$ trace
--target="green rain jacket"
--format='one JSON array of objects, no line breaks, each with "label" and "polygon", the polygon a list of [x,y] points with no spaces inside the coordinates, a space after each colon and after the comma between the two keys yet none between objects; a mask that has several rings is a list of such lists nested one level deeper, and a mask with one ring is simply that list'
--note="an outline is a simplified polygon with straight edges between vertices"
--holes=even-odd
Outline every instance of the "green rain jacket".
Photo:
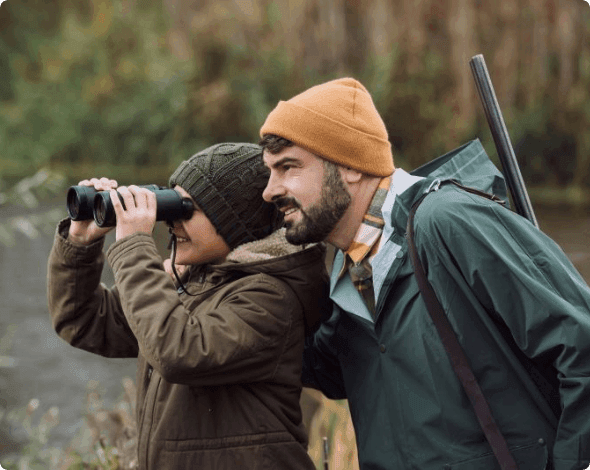
[{"label": "green rain jacket", "polygon": [[[480,428],[470,404],[452,368],[419,291],[407,251],[405,235],[409,208],[425,192],[429,192],[415,215],[415,242],[429,279],[455,331],[520,470],[585,469],[590,462],[590,289],[559,247],[531,223],[496,202],[469,193],[451,184],[439,184],[449,177],[469,186],[507,198],[503,179],[477,140],[473,141],[411,173],[424,178],[396,197],[386,227],[393,231],[387,242],[402,246],[382,273],[377,272],[383,265],[374,265],[374,275],[386,276],[376,301],[377,315],[376,323],[349,312],[357,294],[350,291],[350,303],[336,299],[333,314],[308,341],[305,352],[304,384],[321,389],[328,397],[348,400],[355,429],[361,469],[365,470],[388,469],[419,469],[488,470],[500,468]],[[546,397],[523,363],[530,358],[557,387],[556,398]],[[338,253],[333,265],[331,297],[338,286],[337,274],[342,264],[342,253]]]}]

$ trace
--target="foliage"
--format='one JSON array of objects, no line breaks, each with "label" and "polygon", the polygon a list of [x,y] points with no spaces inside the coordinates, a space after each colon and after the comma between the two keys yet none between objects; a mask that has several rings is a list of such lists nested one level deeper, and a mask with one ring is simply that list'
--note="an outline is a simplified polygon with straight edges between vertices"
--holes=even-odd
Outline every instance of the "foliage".
[{"label": "foliage", "polygon": [[388,128],[397,164],[412,168],[479,135],[490,154],[495,153],[468,68],[468,57],[484,52],[526,180],[537,186],[588,188],[590,177],[590,45],[590,8],[579,0],[566,0],[557,4],[548,0],[506,1],[501,9],[474,0],[462,2],[459,10],[450,2],[419,0],[409,10],[398,0],[359,2],[306,0],[302,2],[250,0],[186,1],[106,0],[9,0],[0,7],[0,106],[0,179],[16,179],[33,173],[43,166],[55,167],[74,179],[105,172],[121,174],[125,179],[144,178],[162,183],[179,162],[206,146],[222,141],[257,141],[260,125],[279,100],[288,98],[317,83],[345,75],[358,77],[370,90]]},{"label": "foliage", "polygon": [[47,446],[50,431],[59,421],[59,410],[55,407],[51,407],[47,412],[43,414],[38,423],[33,423],[33,416],[39,405],[39,400],[33,399],[29,403],[25,409],[12,411],[7,413],[3,410],[0,419],[5,421],[12,427],[20,426],[26,432],[28,441],[24,446],[21,452],[21,456],[17,458],[7,460],[1,464],[7,469],[5,470],[30,469],[39,469],[56,468],[55,465],[59,457],[59,449]]},{"label": "foliage", "polygon": [[[14,0],[3,4],[0,12],[8,27],[1,32],[0,48],[9,58],[9,79],[1,94],[5,101],[0,109],[0,139],[3,144],[0,172],[5,178],[21,177],[50,162],[67,167],[86,162],[103,162],[139,165],[168,163],[192,141],[183,137],[184,129],[178,115],[186,101],[185,78],[190,74],[191,64],[176,60],[164,46],[165,27],[156,8],[144,9],[138,7],[129,15],[124,3],[94,2],[79,2],[73,5],[50,2],[52,8],[31,18],[27,16],[36,3]],[[43,28],[49,16],[52,21],[51,28]]]},{"label": "foliage", "polygon": [[37,399],[32,399],[25,409],[0,413],[0,420],[4,419],[11,427],[24,430],[26,434],[26,442],[20,452],[20,456],[7,458],[1,463],[6,470],[125,470],[137,468],[136,443],[136,431],[133,417],[135,404],[135,386],[130,378],[123,379],[124,394],[120,401],[111,409],[105,409],[96,390],[98,384],[90,382],[87,391],[87,409],[85,425],[74,438],[69,446],[63,449],[48,445],[50,431],[59,422],[59,410],[52,406],[35,424],[34,416],[40,404]]}]

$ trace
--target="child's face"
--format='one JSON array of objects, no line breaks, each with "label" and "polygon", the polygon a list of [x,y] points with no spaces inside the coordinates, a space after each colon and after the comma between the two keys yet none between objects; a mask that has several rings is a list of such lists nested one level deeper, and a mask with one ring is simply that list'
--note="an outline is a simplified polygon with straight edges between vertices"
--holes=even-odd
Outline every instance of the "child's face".
[{"label": "child's face", "polygon": [[[191,265],[204,264],[223,260],[231,250],[225,241],[217,232],[215,228],[208,218],[193,201],[195,209],[191,218],[187,220],[178,220],[173,223],[173,232],[177,238],[177,250],[175,263],[181,265]],[[184,189],[176,185],[174,189],[184,197],[190,198],[190,196]]]}]

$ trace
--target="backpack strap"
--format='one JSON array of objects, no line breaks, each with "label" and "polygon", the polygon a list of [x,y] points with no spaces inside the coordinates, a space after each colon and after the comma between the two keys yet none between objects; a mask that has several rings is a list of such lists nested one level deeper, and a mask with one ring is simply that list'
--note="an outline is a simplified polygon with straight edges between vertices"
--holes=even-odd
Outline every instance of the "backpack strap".
[{"label": "backpack strap", "polygon": [[[423,200],[429,193],[427,193],[414,203],[409,213],[406,234],[410,256],[417,282],[429,313],[436,328],[456,374],[460,381],[471,403],[484,434],[493,451],[502,470],[518,470],[516,463],[508,448],[508,446],[493,417],[488,403],[470,367],[466,356],[446,315],[431,285],[427,279],[414,243],[414,230],[413,223],[415,212]],[[480,195],[493,200],[500,200],[496,197],[469,187],[469,192]],[[452,183],[461,186],[453,180]]]},{"label": "backpack strap", "polygon": [[499,204],[507,208],[507,201],[499,197],[494,194],[487,193],[477,189],[460,184],[457,180],[451,179],[441,183],[443,184],[446,182],[451,183],[463,190],[470,193],[483,197]]}]

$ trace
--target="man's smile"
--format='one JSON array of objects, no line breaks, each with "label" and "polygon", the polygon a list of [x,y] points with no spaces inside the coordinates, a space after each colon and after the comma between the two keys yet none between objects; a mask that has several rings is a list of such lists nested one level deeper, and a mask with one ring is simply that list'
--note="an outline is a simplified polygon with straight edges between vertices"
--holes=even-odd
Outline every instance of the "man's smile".
[{"label": "man's smile", "polygon": [[291,207],[293,208],[289,208],[284,211],[284,215],[287,216],[288,216],[299,210],[299,208],[295,207]]},{"label": "man's smile", "polygon": [[284,215],[284,217],[288,217],[301,209],[301,205],[294,198],[290,197],[285,197],[280,199],[275,200],[274,202],[277,207]]}]

